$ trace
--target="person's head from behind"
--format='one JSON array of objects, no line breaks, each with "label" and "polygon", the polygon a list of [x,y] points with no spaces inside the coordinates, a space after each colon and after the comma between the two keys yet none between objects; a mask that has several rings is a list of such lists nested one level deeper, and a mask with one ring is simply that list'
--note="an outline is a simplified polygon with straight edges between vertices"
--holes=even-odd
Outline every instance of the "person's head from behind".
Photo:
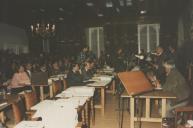
[{"label": "person's head from behind", "polygon": [[92,61],[91,60],[87,60],[86,62],[85,60],[85,68],[88,70],[92,69]]},{"label": "person's head from behind", "polygon": [[84,49],[81,51],[85,52],[88,52],[89,50],[90,49],[86,46],[82,48]]},{"label": "person's head from behind", "polygon": [[26,70],[24,70],[24,66],[20,64],[16,66],[16,72],[18,73],[22,73]]},{"label": "person's head from behind", "polygon": [[59,65],[57,61],[55,61],[52,63],[52,67],[54,70],[58,70],[59,69]]},{"label": "person's head from behind", "polygon": [[159,46],[156,48],[156,53],[158,56],[162,54],[164,50],[163,47]]},{"label": "person's head from behind", "polygon": [[27,62],[25,66],[26,70],[31,70],[32,69],[32,65],[29,61],[28,64]]},{"label": "person's head from behind", "polygon": [[72,71],[75,72],[79,71],[80,69],[80,67],[78,63],[74,63],[73,65],[72,63]]},{"label": "person's head from behind", "polygon": [[170,44],[168,48],[171,53],[174,53],[176,50],[177,49],[173,46],[171,45]]},{"label": "person's head from behind", "polygon": [[164,59],[163,65],[165,69],[166,75],[168,75],[171,71],[171,70],[175,68],[175,61],[172,59],[166,59],[165,61]]},{"label": "person's head from behind", "polygon": [[123,51],[123,49],[122,48],[118,48],[117,50],[117,54],[121,54]]},{"label": "person's head from behind", "polygon": [[46,64],[42,64],[41,66],[40,64],[40,71],[42,72],[46,72],[47,71],[47,67]]}]

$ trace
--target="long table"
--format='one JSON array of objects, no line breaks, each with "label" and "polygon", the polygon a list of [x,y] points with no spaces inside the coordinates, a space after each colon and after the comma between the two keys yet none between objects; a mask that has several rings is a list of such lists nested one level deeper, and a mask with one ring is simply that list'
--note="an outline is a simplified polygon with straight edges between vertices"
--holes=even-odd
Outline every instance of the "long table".
[{"label": "long table", "polygon": [[[82,124],[87,125],[90,127],[90,110],[89,112],[90,109],[94,110],[93,109],[89,107],[94,104],[93,103],[94,88],[86,87],[71,87],[66,90],[62,92],[63,93],[57,95],[55,99],[58,99],[56,100],[46,100],[42,101],[31,108],[31,110],[36,110],[36,112],[33,116],[33,118],[40,117],[42,117],[42,120],[47,120],[47,123],[44,122],[44,124],[51,122],[54,116],[55,114],[55,118],[65,119],[65,121],[62,121],[55,124],[58,127],[67,126],[71,126],[71,128],[74,120],[76,124],[76,120],[73,119],[77,119],[76,114],[72,114],[73,111],[77,110],[77,113],[82,113]],[[72,92],[71,97],[66,97],[65,92]],[[94,111],[92,111],[92,122],[94,119],[94,115],[93,117]],[[82,94],[86,91],[88,91],[88,93],[86,94]],[[59,112],[57,111],[61,110],[60,112],[56,114],[55,112]],[[78,127],[80,123],[74,125],[78,126],[76,128]],[[69,125],[69,122],[71,122],[71,125]],[[49,114],[47,115],[44,114]]]},{"label": "long table", "polygon": [[[128,94],[126,91],[123,92],[121,96],[121,100],[124,100],[122,99],[126,98],[130,99],[130,128],[134,128],[134,122],[138,120],[138,119],[135,115],[135,108],[137,107],[135,103],[135,100],[138,99],[145,99],[146,103],[145,101],[145,117],[141,117],[140,120],[140,121],[149,122],[161,122],[163,117],[167,117],[166,116],[167,107],[166,106],[167,100],[174,99],[176,98],[176,96],[169,92],[165,92],[161,90],[155,90],[157,91],[153,91],[145,93],[135,97],[134,95],[134,97],[129,95]],[[151,110],[150,112],[150,103],[151,99],[160,99],[161,101],[161,117],[155,118],[151,117],[150,114]]]},{"label": "long table", "polygon": [[97,108],[101,109],[102,115],[106,114],[105,113],[105,98],[106,100],[105,96],[105,92],[106,88],[108,85],[109,84],[111,83],[112,79],[107,79],[109,80],[100,80],[93,82],[95,83],[87,84],[88,87],[93,87],[100,90],[100,103],[96,105],[95,104],[95,108]]}]

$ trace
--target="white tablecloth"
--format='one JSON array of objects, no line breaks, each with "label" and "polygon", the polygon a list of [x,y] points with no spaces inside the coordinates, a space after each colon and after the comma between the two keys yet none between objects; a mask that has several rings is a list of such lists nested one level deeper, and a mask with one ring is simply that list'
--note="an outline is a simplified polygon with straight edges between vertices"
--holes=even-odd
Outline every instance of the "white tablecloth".
[{"label": "white tablecloth", "polygon": [[44,128],[44,126],[42,122],[43,121],[21,121],[21,122],[17,124],[14,128]]}]

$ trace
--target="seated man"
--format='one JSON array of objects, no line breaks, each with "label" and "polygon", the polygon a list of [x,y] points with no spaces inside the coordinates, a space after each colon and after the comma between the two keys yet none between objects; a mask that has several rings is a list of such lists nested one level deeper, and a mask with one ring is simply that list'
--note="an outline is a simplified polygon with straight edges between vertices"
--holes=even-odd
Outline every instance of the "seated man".
[{"label": "seated man", "polygon": [[92,70],[92,63],[91,65],[92,62],[88,60],[88,61],[85,62],[85,66],[83,67],[81,71],[83,78],[83,80],[87,80],[91,79],[93,75]]},{"label": "seated man", "polygon": [[79,65],[80,64],[76,63],[72,65],[72,69],[71,70],[68,74],[68,76],[67,81],[70,86],[73,85],[80,85],[78,84],[82,83],[83,78],[81,74]]},{"label": "seated man", "polygon": [[62,72],[60,69],[59,65],[57,61],[54,61],[52,64],[52,66],[49,73],[50,76],[61,74]]},{"label": "seated man", "polygon": [[171,111],[177,107],[184,106],[188,104],[188,102],[190,94],[190,90],[188,85],[187,84],[185,79],[179,72],[175,67],[175,61],[171,59],[167,59],[169,60],[165,60],[163,65],[165,69],[166,73],[166,80],[162,87],[163,89],[163,91],[168,91],[176,95],[176,100],[174,100],[168,101],[167,106],[168,104],[168,111],[167,116],[169,117],[173,116],[171,112],[173,112]]}]

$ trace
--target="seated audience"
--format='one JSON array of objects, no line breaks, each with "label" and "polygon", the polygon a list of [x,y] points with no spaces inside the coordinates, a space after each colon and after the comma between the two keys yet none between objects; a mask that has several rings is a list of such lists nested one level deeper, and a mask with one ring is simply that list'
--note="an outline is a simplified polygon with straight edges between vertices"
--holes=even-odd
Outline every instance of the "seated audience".
[{"label": "seated audience", "polygon": [[29,85],[30,84],[30,80],[26,72],[25,71],[23,66],[21,65],[20,65],[16,68],[16,72],[14,74],[10,84],[12,87],[16,86],[20,86]]},{"label": "seated audience", "polygon": [[[21,65],[20,65],[16,68],[16,72],[14,74],[12,80],[11,78],[10,86],[8,86],[12,89],[11,92],[14,93],[18,93],[24,90],[31,89],[31,87],[27,85],[30,85],[31,83],[29,78],[26,72],[25,71],[23,66]],[[22,87],[24,88],[19,88]]]},{"label": "seated audience", "polygon": [[81,64],[81,66],[88,57],[89,48],[86,46],[85,45],[82,49],[82,50],[79,54],[77,58],[77,62]]},{"label": "seated audience", "polygon": [[71,70],[68,74],[68,76],[67,81],[70,86],[73,85],[77,85],[81,83],[82,83],[83,78],[81,74],[80,68],[78,63],[76,63],[72,65],[72,69]]},{"label": "seated audience", "polygon": [[63,70],[64,72],[68,72],[70,70],[71,66],[71,62],[68,58],[64,58],[63,63]]},{"label": "seated audience", "polygon": [[59,65],[57,61],[54,61],[52,64],[52,66],[50,70],[50,76],[55,75],[61,74],[62,73],[60,69]]},{"label": "seated audience", "polygon": [[190,90],[188,84],[187,84],[185,79],[175,67],[175,61],[170,59],[166,60],[165,60],[163,65],[165,69],[166,73],[166,80],[164,84],[162,85],[163,91],[168,91],[172,93],[177,96],[176,100],[172,100],[167,103],[168,107],[168,111],[167,116],[172,116],[172,110],[176,108],[177,107],[184,106],[188,104],[190,94]]},{"label": "seated audience", "polygon": [[87,80],[91,79],[93,75],[92,70],[92,64],[90,63],[93,63],[89,60],[88,59],[85,63],[85,66],[81,69],[82,77],[83,75],[83,80]]}]

